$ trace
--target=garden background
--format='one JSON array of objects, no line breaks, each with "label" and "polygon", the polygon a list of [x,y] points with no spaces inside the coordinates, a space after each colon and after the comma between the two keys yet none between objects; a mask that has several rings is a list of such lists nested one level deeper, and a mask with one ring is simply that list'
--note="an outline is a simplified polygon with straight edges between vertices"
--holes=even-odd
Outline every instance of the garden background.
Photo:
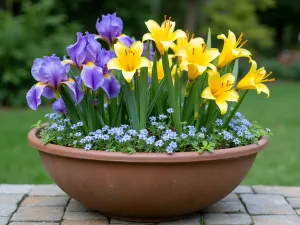
[{"label": "garden background", "polygon": [[[227,34],[229,28],[236,33],[244,32],[247,40],[247,48],[251,50],[260,67],[265,66],[268,71],[273,71],[276,82],[269,85],[271,92],[271,97],[267,100],[264,95],[258,95],[253,91],[243,104],[241,111],[251,120],[256,120],[266,127],[270,128],[274,135],[270,141],[270,147],[258,156],[254,166],[244,183],[249,184],[284,185],[300,185],[300,149],[299,145],[300,123],[300,1],[290,0],[181,0],[174,1],[170,0],[76,0],[1,0],[0,5],[0,133],[0,183],[47,183],[51,182],[42,166],[37,151],[28,146],[26,136],[32,124],[43,118],[45,113],[51,111],[50,105],[42,108],[37,112],[27,109],[25,101],[25,95],[27,91],[34,83],[30,70],[33,60],[38,57],[55,53],[61,57],[66,54],[66,46],[75,42],[77,31],[95,33],[95,21],[103,14],[115,12],[123,19],[125,33],[140,39],[143,33],[147,31],[143,21],[151,19],[162,22],[164,14],[170,16],[177,22],[176,27],[194,32],[196,36],[205,37],[208,27],[212,29],[213,45],[222,45],[222,41],[216,39],[217,34],[223,33]],[[241,74],[245,73],[250,67],[245,59],[241,69]]]}]

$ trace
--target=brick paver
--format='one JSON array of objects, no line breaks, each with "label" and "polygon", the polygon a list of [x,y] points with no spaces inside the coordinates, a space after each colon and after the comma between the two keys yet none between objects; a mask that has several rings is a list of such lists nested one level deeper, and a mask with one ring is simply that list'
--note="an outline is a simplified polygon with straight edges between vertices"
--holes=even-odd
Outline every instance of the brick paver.
[{"label": "brick paver", "polygon": [[288,203],[283,196],[279,195],[257,194],[241,194],[241,198],[242,200],[245,204],[248,211],[251,215],[285,215],[296,214],[291,205],[288,204]]},{"label": "brick paver", "polygon": [[9,219],[9,217],[0,217],[0,225],[6,225],[8,223]]},{"label": "brick paver", "polygon": [[252,217],[255,225],[300,225],[300,217],[295,215],[265,215],[263,216],[254,216]]},{"label": "brick paver", "polygon": [[34,187],[33,187],[29,194],[29,195],[34,196],[66,196],[66,193],[61,190],[60,188],[55,185],[38,185]]},{"label": "brick paver", "polygon": [[0,187],[0,225],[107,225],[109,224],[116,225],[197,225],[201,224],[212,225],[300,225],[300,187],[258,186],[240,186],[227,196],[220,201],[200,211],[179,220],[156,223],[140,223],[126,222],[107,217],[101,213],[86,207],[79,202],[66,195],[60,188],[55,185],[18,185],[2,184]]}]

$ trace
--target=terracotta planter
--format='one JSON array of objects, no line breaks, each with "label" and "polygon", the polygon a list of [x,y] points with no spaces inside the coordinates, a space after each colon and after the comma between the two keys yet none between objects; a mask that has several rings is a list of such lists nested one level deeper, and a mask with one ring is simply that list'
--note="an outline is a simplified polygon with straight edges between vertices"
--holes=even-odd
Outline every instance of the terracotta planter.
[{"label": "terracotta planter", "polygon": [[113,153],[102,151],[89,151],[50,144],[44,146],[40,139],[36,137],[37,129],[32,129],[28,136],[29,143],[38,150],[46,170],[57,185],[70,196],[90,208],[98,210],[110,217],[128,221],[136,221],[153,222],[171,220],[202,209],[220,200],[237,187],[248,173],[258,152],[267,147],[268,140],[263,138],[256,144],[228,149],[217,150],[213,153],[207,152],[200,154],[194,152],[182,153],[176,153],[171,155],[160,153],[138,153],[131,155],[123,153]]}]

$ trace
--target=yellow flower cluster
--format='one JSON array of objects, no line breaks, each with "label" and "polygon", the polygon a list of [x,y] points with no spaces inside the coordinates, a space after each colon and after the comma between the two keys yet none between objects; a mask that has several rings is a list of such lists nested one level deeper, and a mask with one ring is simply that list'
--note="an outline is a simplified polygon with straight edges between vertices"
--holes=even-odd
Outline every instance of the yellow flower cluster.
[{"label": "yellow flower cluster", "polygon": [[[165,17],[165,19],[161,26],[153,20],[149,20],[145,23],[150,33],[144,34],[142,41],[147,41],[152,40],[155,44],[157,49],[161,56],[171,49],[174,53],[169,55],[169,59],[171,63],[173,58],[177,57],[180,71],[187,71],[189,81],[192,82],[207,71],[208,77],[208,85],[201,94],[202,98],[214,100],[220,109],[221,114],[225,114],[228,108],[227,101],[233,101],[238,102],[239,96],[237,91],[240,90],[256,89],[258,94],[263,91],[269,98],[269,90],[267,86],[262,83],[276,80],[274,79],[266,79],[271,73],[267,73],[264,68],[257,69],[257,64],[251,57],[251,53],[243,47],[247,41],[243,41],[243,32],[237,40],[234,33],[229,31],[227,37],[223,34],[217,36],[218,39],[222,39],[224,42],[221,52],[216,48],[208,48],[203,38],[191,36],[187,33],[181,30],[175,30],[175,22]],[[141,42],[137,41],[129,48],[125,45],[119,42],[114,45],[114,49],[117,56],[108,63],[108,69],[121,69],[127,82],[131,82],[133,76],[136,70],[142,67],[149,67],[150,73],[153,63],[141,56],[143,51],[143,46]],[[248,73],[235,86],[236,78],[230,73],[226,73],[227,66],[234,60],[241,57],[247,57],[252,65]],[[164,72],[161,58],[157,63],[157,72],[159,81],[164,78]],[[176,69],[172,71],[172,76],[174,76]],[[225,75],[219,75],[225,71]]]}]

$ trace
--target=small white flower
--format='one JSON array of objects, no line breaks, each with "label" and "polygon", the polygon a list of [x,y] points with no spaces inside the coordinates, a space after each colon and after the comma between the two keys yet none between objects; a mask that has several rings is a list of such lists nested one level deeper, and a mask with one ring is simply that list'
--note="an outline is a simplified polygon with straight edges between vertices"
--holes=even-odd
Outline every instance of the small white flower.
[{"label": "small white flower", "polygon": [[167,116],[163,114],[160,114],[159,117],[160,120],[163,120],[167,118]]},{"label": "small white flower", "polygon": [[167,108],[167,112],[170,114],[174,113],[174,109],[173,108],[169,108],[168,110]]}]

